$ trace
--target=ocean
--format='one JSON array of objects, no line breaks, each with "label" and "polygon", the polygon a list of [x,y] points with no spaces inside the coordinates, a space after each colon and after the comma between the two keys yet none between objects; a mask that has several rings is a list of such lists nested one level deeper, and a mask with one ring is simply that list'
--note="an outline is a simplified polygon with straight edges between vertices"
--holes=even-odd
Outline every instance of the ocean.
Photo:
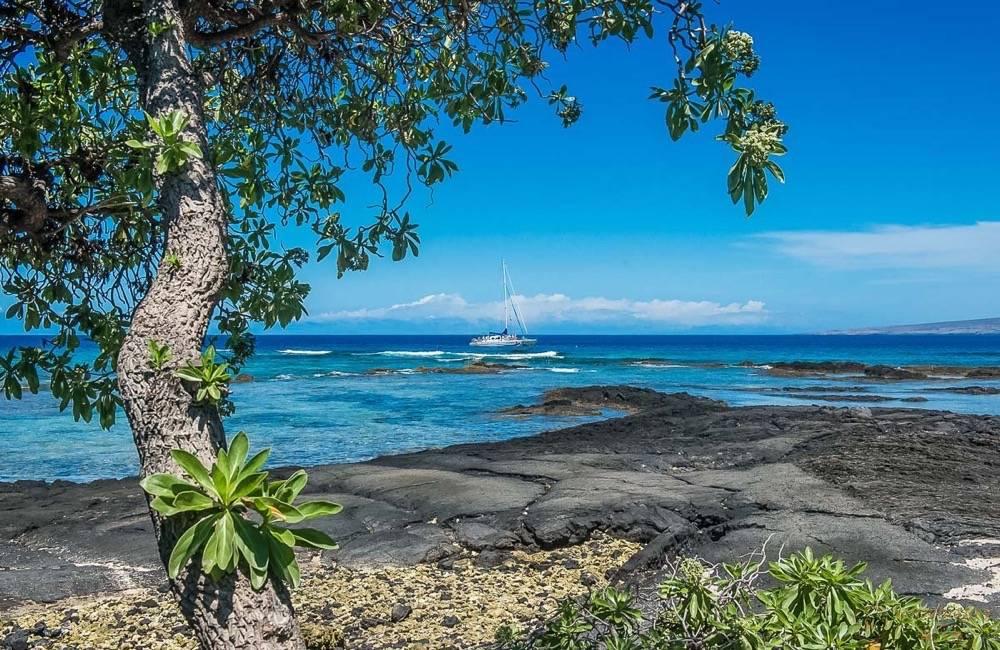
[{"label": "ocean", "polygon": [[[469,336],[260,336],[257,354],[243,371],[255,380],[232,385],[236,414],[227,420],[227,432],[247,431],[255,447],[271,446],[273,466],[351,462],[379,456],[460,443],[503,440],[595,419],[542,417],[518,418],[496,415],[498,408],[536,402],[547,388],[600,384],[629,384],[665,391],[685,391],[739,405],[764,404],[932,408],[969,413],[1000,414],[1000,396],[946,392],[939,388],[977,385],[1000,387],[1000,381],[982,379],[861,382],[840,379],[772,376],[765,366],[771,362],[801,360],[852,360],[871,364],[1000,366],[1000,336],[598,336],[540,335],[533,349],[500,351],[468,347]],[[129,476],[137,472],[137,457],[124,416],[110,432],[72,419],[71,413],[60,413],[52,396],[43,393],[0,403],[0,481],[30,479],[82,481]],[[493,375],[430,373],[423,370],[456,368],[476,359],[519,366]],[[815,394],[837,395],[824,389],[832,385],[891,399],[871,404],[813,399]],[[28,337],[0,336],[0,351],[27,342]],[[926,398],[922,403],[904,402],[908,398]]]}]

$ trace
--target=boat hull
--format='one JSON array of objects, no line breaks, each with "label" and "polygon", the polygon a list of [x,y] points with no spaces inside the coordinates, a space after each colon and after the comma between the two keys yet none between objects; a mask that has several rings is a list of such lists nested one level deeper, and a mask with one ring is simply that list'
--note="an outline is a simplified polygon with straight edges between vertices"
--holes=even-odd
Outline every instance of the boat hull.
[{"label": "boat hull", "polygon": [[536,343],[536,339],[532,339],[516,337],[478,337],[471,340],[469,345],[473,347],[506,348],[529,347]]}]

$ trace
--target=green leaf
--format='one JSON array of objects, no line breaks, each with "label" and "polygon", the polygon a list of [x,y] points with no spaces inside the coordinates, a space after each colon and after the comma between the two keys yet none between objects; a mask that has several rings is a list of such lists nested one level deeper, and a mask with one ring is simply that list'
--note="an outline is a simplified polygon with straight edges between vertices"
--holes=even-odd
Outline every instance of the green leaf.
[{"label": "green leaf", "polygon": [[768,160],[765,164],[766,167],[771,173],[779,182],[784,183],[785,179],[784,173],[780,166],[776,162]]},{"label": "green leaf", "polygon": [[283,544],[289,547],[295,546],[295,537],[291,530],[283,527],[275,526],[272,525],[267,527],[268,533]]},{"label": "green leaf", "polygon": [[215,527],[215,534],[218,539],[216,546],[216,561],[218,568],[225,572],[230,572],[235,568],[237,560],[237,552],[235,541],[234,523],[231,512],[223,512]]},{"label": "green leaf", "polygon": [[266,536],[270,555],[270,567],[274,571],[288,584],[294,588],[298,587],[300,580],[300,571],[293,551],[291,547],[285,544],[273,535],[270,534]]},{"label": "green leaf", "polygon": [[179,149],[191,158],[201,159],[203,156],[200,146],[196,143],[185,141],[183,141],[177,145]]},{"label": "green leaf", "polygon": [[168,576],[172,579],[176,578],[181,570],[201,547],[205,544],[212,532],[215,522],[219,515],[215,514],[204,517],[194,525],[187,529],[178,539],[170,555],[167,566]]},{"label": "green leaf", "polygon": [[208,471],[204,466],[199,459],[189,452],[179,449],[171,450],[171,456],[176,463],[190,476],[196,480],[209,494],[218,496],[213,482],[209,475]]},{"label": "green leaf", "polygon": [[235,485],[228,497],[231,502],[250,496],[262,496],[257,493],[269,474],[265,472],[252,474],[243,478],[240,482]]},{"label": "green leaf", "polygon": [[302,515],[300,511],[292,505],[273,497],[254,497],[253,502],[256,510],[260,513],[280,520],[296,522],[302,520]]},{"label": "green leaf", "polygon": [[194,489],[193,485],[171,474],[161,473],[150,475],[140,481],[140,487],[149,494],[156,496],[169,497],[173,497],[180,492]]},{"label": "green leaf", "polygon": [[150,507],[154,510],[166,516],[172,516],[181,512],[173,506],[173,497],[166,497],[156,496],[150,503]]},{"label": "green leaf", "polygon": [[[341,505],[333,502],[318,500],[301,503],[296,506],[302,517],[297,521],[304,521],[320,517],[338,514],[343,509]],[[288,520],[292,523],[297,523],[299,522]]]},{"label": "green leaf", "polygon": [[294,501],[304,488],[308,480],[308,476],[306,472],[300,469],[295,472],[287,479],[283,483],[276,493],[277,498],[285,502],[290,503]]},{"label": "green leaf", "polygon": [[180,512],[208,510],[217,507],[217,502],[201,493],[193,491],[183,491],[174,496],[173,503],[174,508]]},{"label": "green leaf", "polygon": [[265,537],[256,526],[239,516],[234,516],[233,521],[236,534],[236,544],[239,551],[246,561],[249,567],[266,571],[268,564],[269,551]]},{"label": "green leaf", "polygon": [[251,474],[258,472],[264,465],[269,457],[270,451],[268,448],[257,453],[246,462],[237,479],[238,483]]},{"label": "green leaf", "polygon": [[298,528],[296,529],[289,529],[295,538],[295,545],[298,546],[310,548],[332,550],[338,547],[337,543],[329,536],[325,533],[316,529],[304,528]]},{"label": "green leaf", "polygon": [[229,447],[229,459],[233,468],[242,469],[246,461],[249,448],[249,443],[248,438],[245,432],[240,431],[233,439]]}]

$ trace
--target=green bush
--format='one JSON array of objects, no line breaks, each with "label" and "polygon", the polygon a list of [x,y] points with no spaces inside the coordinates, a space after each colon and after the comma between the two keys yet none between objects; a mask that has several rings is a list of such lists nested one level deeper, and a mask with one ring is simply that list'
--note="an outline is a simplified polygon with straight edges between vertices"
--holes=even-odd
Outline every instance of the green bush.
[{"label": "green bush", "polygon": [[[538,630],[524,635],[506,626],[497,632],[496,643],[501,650],[685,650],[691,648],[730,650],[796,649],[802,650],[1000,650],[1000,623],[982,612],[954,604],[931,610],[916,598],[897,595],[888,581],[877,586],[863,577],[866,565],[849,566],[831,556],[817,557],[808,549],[766,566],[762,554],[742,563],[708,566],[693,558],[683,559],[668,566],[669,577],[663,581],[653,601],[640,609],[637,595],[610,587],[593,592],[584,600],[562,602],[557,615]],[[758,588],[757,581],[768,575],[778,585],[769,589]]]},{"label": "green bush", "polygon": [[284,524],[295,524],[340,512],[341,505],[325,501],[294,503],[307,482],[307,473],[299,469],[286,480],[270,481],[268,472],[260,471],[268,458],[269,450],[263,450],[248,459],[249,442],[245,433],[241,432],[234,437],[228,451],[222,450],[209,471],[194,455],[182,450],[171,451],[173,458],[192,480],[165,473],[152,474],[141,481],[142,488],[153,497],[151,507],[166,517],[186,517],[190,524],[177,540],[168,562],[168,576],[174,579],[194,557],[200,557],[200,570],[216,577],[239,569],[249,576],[254,589],[261,589],[270,575],[297,588],[300,578],[300,572],[293,550],[295,546],[320,549],[336,549],[336,543],[322,531],[306,528],[288,528]]}]

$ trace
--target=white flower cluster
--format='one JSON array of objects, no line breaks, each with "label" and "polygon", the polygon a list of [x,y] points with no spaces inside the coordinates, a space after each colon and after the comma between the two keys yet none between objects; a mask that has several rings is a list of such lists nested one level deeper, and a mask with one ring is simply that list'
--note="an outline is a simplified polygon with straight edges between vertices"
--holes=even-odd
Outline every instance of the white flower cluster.
[{"label": "white flower cluster", "polygon": [[766,162],[770,154],[777,149],[777,146],[780,142],[780,138],[775,129],[758,126],[753,126],[741,138],[739,142],[739,149],[745,153],[751,165],[755,167],[762,167]]},{"label": "white flower cluster", "polygon": [[734,62],[739,70],[748,76],[754,73],[759,66],[760,60],[753,48],[753,38],[747,33],[733,30],[726,33],[722,42],[722,48],[725,55]]}]

